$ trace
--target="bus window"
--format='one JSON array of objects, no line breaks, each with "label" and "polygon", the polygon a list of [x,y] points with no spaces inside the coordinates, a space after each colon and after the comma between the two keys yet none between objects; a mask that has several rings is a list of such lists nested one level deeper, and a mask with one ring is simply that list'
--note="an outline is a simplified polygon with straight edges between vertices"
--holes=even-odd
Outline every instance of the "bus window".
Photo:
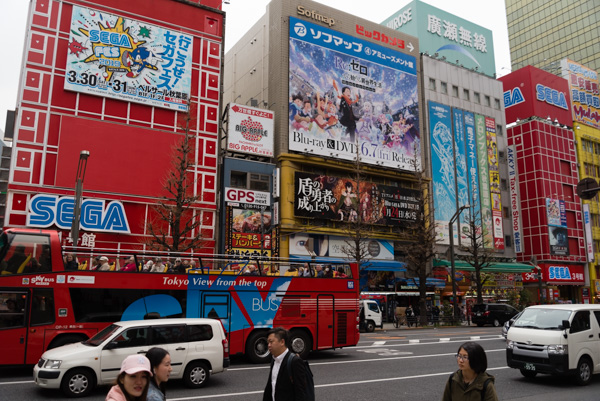
[{"label": "bus window", "polygon": [[1,264],[2,274],[12,274],[48,272],[52,270],[50,250],[50,240],[49,236],[21,234],[17,234],[12,237],[9,247],[4,255],[4,259]]},{"label": "bus window", "polygon": [[25,296],[23,293],[5,292],[0,292],[0,328],[11,328],[24,327],[25,323]]},{"label": "bus window", "polygon": [[33,289],[33,295],[31,299],[31,312],[30,325],[32,326],[50,324],[54,323],[55,319],[54,296],[53,289],[37,289]]}]

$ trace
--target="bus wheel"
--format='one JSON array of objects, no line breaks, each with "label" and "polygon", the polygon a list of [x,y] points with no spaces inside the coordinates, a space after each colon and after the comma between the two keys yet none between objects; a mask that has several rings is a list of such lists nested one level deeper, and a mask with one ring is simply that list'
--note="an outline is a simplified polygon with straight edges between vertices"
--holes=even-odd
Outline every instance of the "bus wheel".
[{"label": "bus wheel", "polygon": [[47,349],[51,349],[59,347],[68,344],[77,343],[85,340],[86,339],[81,336],[77,335],[65,335],[55,339],[55,340],[51,342]]},{"label": "bus wheel", "polygon": [[246,345],[246,355],[252,362],[257,363],[266,363],[270,361],[270,353],[268,349],[267,335],[265,331],[257,331],[249,336]]},{"label": "bus wheel", "polygon": [[210,371],[206,363],[198,361],[189,364],[186,368],[183,379],[187,387],[192,388],[200,388],[205,386],[210,376]]},{"label": "bus wheel", "polygon": [[78,368],[68,371],[65,375],[61,383],[61,388],[64,394],[71,398],[87,396],[95,386],[95,377],[92,371],[88,369]]},{"label": "bus wheel", "polygon": [[302,359],[306,359],[312,348],[312,342],[310,338],[304,331],[300,330],[292,330],[290,334],[290,347],[292,352],[299,354]]}]

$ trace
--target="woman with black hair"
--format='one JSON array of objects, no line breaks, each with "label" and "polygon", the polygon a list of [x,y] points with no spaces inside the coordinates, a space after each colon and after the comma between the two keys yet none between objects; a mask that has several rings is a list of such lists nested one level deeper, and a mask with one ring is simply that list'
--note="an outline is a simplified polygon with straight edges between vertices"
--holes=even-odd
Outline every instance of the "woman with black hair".
[{"label": "woman with black hair", "polygon": [[456,355],[459,370],[451,375],[446,384],[443,396],[442,401],[498,401],[494,383],[495,378],[486,372],[487,366],[487,358],[484,349],[478,344],[474,342],[466,342],[460,346]]},{"label": "woman with black hair", "polygon": [[153,376],[150,381],[147,397],[147,401],[166,401],[166,384],[172,371],[170,354],[164,349],[157,347],[152,347],[146,354],[152,368]]}]

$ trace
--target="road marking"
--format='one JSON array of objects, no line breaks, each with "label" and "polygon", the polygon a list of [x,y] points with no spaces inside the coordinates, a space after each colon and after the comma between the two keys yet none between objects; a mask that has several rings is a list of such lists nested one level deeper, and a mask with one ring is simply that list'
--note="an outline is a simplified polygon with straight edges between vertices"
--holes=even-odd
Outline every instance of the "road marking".
[{"label": "road marking", "polygon": [[387,342],[385,341],[376,341],[374,342],[373,342],[372,346],[378,346],[383,345]]},{"label": "road marking", "polygon": [[420,340],[418,339],[409,339],[409,344],[421,343],[420,342]]},{"label": "road marking", "polygon": [[470,339],[473,340],[480,340],[480,336],[471,336]]},{"label": "road marking", "polygon": [[[405,376],[387,378],[363,380],[359,381],[341,382],[315,385],[315,388],[322,388],[338,386],[353,385],[372,384],[370,383],[384,382],[405,380],[434,377],[439,376],[448,376],[451,372],[447,372],[431,373],[419,375]],[[171,398],[170,401],[181,401],[205,399],[211,398],[226,397],[243,396],[255,394],[263,394],[265,390],[260,390],[256,391],[252,391],[237,393],[220,394],[200,396],[176,398]],[[506,367],[488,368],[487,371],[496,370],[510,369],[507,365]]]},{"label": "road marking", "polygon": [[[445,343],[449,342],[454,343],[467,341],[468,336],[467,337],[459,338],[453,340],[450,338],[446,338],[432,339],[431,341],[419,340],[408,340],[408,343],[392,344],[390,342],[386,342],[386,347],[397,347],[413,345],[429,345],[443,342]],[[369,348],[374,345],[358,345],[351,347],[344,347],[344,349],[349,351],[352,350],[364,348]],[[487,338],[480,338],[479,341],[485,341],[503,339],[502,335],[497,335]]]},{"label": "road marking", "polygon": [[32,380],[26,380],[28,381],[24,381],[6,382],[0,382],[0,385],[6,385],[19,384],[30,383],[34,383],[34,381]]},{"label": "road marking", "polygon": [[448,342],[452,339],[448,338],[441,338],[440,337],[439,342]]}]

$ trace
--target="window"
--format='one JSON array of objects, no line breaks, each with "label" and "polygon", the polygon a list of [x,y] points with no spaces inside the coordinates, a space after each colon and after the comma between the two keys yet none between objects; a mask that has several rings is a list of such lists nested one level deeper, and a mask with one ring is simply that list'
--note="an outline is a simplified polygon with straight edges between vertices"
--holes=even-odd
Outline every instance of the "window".
[{"label": "window", "polygon": [[508,188],[507,181],[506,179],[502,179],[500,181],[502,191],[503,190],[507,190]]},{"label": "window", "polygon": [[504,151],[499,151],[498,154],[499,161],[504,162],[506,162],[506,155]]},{"label": "window", "polygon": [[52,270],[50,250],[49,236],[37,235],[15,234],[10,242],[10,246],[0,266],[2,274],[40,273],[44,272],[48,272]]},{"label": "window", "polygon": [[478,104],[480,104],[481,101],[480,94],[479,92],[475,92],[473,93],[474,95],[474,102]]},{"label": "window", "polygon": [[148,331],[148,327],[135,327],[127,329],[121,333],[111,341],[116,343],[115,349],[116,348],[141,347],[147,344]]},{"label": "window", "polygon": [[470,91],[467,89],[463,89],[463,99],[467,101],[470,101]]},{"label": "window", "polygon": [[510,214],[509,209],[507,206],[503,206],[502,209],[503,213],[503,217],[506,218],[510,218]]},{"label": "window", "polygon": [[490,107],[491,103],[490,103],[491,101],[490,96],[486,95],[484,97],[484,105],[488,107]]},{"label": "window", "polygon": [[589,311],[578,311],[572,321],[571,326],[570,333],[575,333],[591,329],[590,322],[590,316]]},{"label": "window", "polygon": [[230,179],[230,183],[231,187],[237,188],[250,189],[259,191],[270,192],[270,176],[265,174],[253,173],[242,172],[236,171],[231,171]]},{"label": "window", "polygon": [[458,86],[453,85],[452,88],[452,96],[457,97],[459,96],[459,90]]},{"label": "window", "polygon": [[501,108],[500,101],[499,99],[495,98],[494,99],[494,107],[499,110]]},{"label": "window", "polygon": [[33,294],[31,300],[31,314],[30,325],[32,326],[50,324],[55,322],[55,313],[53,289],[33,289]]},{"label": "window", "polygon": [[512,237],[510,235],[506,235],[505,238],[505,247],[508,248],[512,248]]},{"label": "window", "polygon": [[210,341],[213,337],[213,331],[211,325],[192,325],[188,327],[188,342],[205,341]]},{"label": "window", "polygon": [[441,93],[446,94],[448,93],[447,84],[446,82],[440,81],[440,83]]},{"label": "window", "polygon": [[436,83],[435,79],[431,78],[429,78],[429,90],[436,91]]},{"label": "window", "polygon": [[23,327],[25,324],[25,320],[26,292],[12,292],[8,291],[6,292],[0,292],[0,328],[19,327]]},{"label": "window", "polygon": [[168,326],[158,325],[152,327],[152,345],[168,344],[181,343],[186,342],[185,337],[186,329],[186,325],[170,325]]},{"label": "window", "polygon": [[497,125],[496,128],[496,132],[497,136],[502,136],[504,135],[503,130],[503,126],[501,125]]}]

